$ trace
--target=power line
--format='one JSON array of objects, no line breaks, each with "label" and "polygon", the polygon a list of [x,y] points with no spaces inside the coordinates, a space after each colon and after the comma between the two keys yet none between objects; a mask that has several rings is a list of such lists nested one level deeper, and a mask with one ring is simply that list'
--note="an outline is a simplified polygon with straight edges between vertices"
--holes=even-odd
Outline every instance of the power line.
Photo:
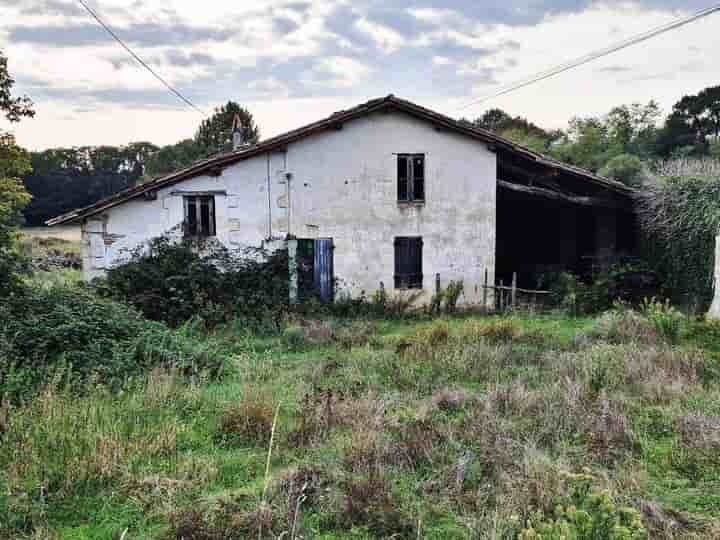
[{"label": "power line", "polygon": [[147,70],[169,90],[183,102],[204,116],[207,116],[205,112],[193,103],[171,85],[149,65],[130,48],[100,17],[84,0],[77,0],[85,9],[128,53]]},{"label": "power line", "polygon": [[553,67],[505,87],[492,94],[472,101],[457,109],[463,110],[469,107],[509,93],[549,78],[631,46],[645,41],[664,33],[678,28],[710,15],[720,10],[720,4],[705,9],[685,17],[636,35],[602,49]]}]

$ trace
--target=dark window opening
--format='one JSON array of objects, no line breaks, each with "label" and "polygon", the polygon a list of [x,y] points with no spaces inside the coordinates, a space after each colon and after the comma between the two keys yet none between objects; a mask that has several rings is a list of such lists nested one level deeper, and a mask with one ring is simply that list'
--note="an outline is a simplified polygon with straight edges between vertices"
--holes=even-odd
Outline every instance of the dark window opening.
[{"label": "dark window opening", "polygon": [[185,236],[192,237],[202,237],[215,236],[216,232],[215,215],[215,202],[213,196],[188,196],[184,197],[185,209],[185,218],[184,222],[185,228]]},{"label": "dark window opening", "polygon": [[423,241],[421,237],[397,237],[394,242],[395,252],[395,273],[394,280],[396,289],[421,289],[423,285],[422,262],[422,253]]},{"label": "dark window opening", "polygon": [[424,202],[425,198],[424,183],[425,185],[425,158],[424,154],[399,154],[397,157],[397,173],[398,201],[407,202]]}]

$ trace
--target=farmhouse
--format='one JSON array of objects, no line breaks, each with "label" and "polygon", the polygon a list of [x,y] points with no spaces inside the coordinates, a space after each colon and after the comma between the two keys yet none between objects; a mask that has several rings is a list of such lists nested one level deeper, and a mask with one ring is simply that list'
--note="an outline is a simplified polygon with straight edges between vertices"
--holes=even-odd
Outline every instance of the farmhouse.
[{"label": "farmhouse", "polygon": [[589,259],[632,250],[630,189],[621,184],[540,155],[489,132],[455,120],[389,94],[276,137],[201,161],[183,170],[127,190],[85,208],[75,210],[48,221],[49,225],[80,222],[82,228],[84,277],[88,279],[99,276],[149,240],[162,235],[211,238],[234,250],[250,246],[278,247],[291,239],[290,250],[308,261],[315,286],[324,298],[332,298],[333,282],[354,295],[379,289],[418,289],[431,296],[438,276],[442,283],[461,279],[465,285],[464,302],[481,303],[485,275],[490,283],[509,280],[515,271],[521,286],[532,287],[540,272],[563,269],[580,271]]}]

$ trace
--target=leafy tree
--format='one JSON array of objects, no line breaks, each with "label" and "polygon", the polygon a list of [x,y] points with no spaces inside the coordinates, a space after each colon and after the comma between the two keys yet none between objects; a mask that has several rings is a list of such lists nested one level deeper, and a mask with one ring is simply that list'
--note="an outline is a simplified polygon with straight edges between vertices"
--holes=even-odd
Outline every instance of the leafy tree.
[{"label": "leafy tree", "polygon": [[[15,248],[16,233],[15,228],[20,218],[20,211],[30,201],[30,196],[24,188],[21,178],[30,171],[31,167],[28,153],[16,145],[13,135],[0,131],[0,295],[4,295],[14,289],[18,282],[17,273],[21,260]],[[17,122],[23,117],[33,116],[32,103],[28,97],[15,98],[11,92],[14,82],[7,69],[7,59],[0,50],[0,110],[10,122]]]},{"label": "leafy tree", "polygon": [[709,153],[709,140],[720,138],[720,86],[706,88],[695,95],[685,95],[674,105],[672,113],[668,117],[659,138],[659,152],[666,157],[674,154],[679,147],[691,147],[693,154],[701,155]]},{"label": "leafy tree", "polygon": [[610,159],[600,170],[599,175],[616,180],[630,186],[640,187],[643,168],[643,164],[639,157],[631,154],[621,154]]},{"label": "leafy tree", "polygon": [[553,147],[553,155],[562,161],[597,172],[608,160],[622,152],[622,146],[613,145],[613,141],[609,134],[608,125],[600,118],[573,118],[569,124],[569,128],[559,143]]},{"label": "leafy tree", "polygon": [[661,114],[661,110],[657,102],[651,100],[646,106],[636,103],[629,105],[623,105],[613,108],[605,119],[609,137],[613,140],[614,144],[622,147],[623,152],[649,158],[654,152],[654,146],[657,135],[657,125]]},{"label": "leafy tree", "polygon": [[521,128],[512,128],[504,130],[500,134],[502,137],[536,152],[540,153],[544,153],[547,151],[550,140],[535,133],[531,133]]},{"label": "leafy tree", "polygon": [[480,117],[472,121],[461,119],[460,121],[498,134],[503,137],[537,152],[546,153],[549,147],[561,134],[557,131],[549,132],[520,116],[513,117],[501,109],[496,108],[488,110]]},{"label": "leafy tree", "polygon": [[195,136],[195,141],[200,147],[206,156],[216,153],[232,150],[233,144],[233,133],[232,129],[235,116],[239,116],[242,128],[242,139],[244,143],[253,144],[259,142],[259,129],[255,122],[252,114],[235,102],[230,101],[226,104],[217,108],[211,117],[203,120]]},{"label": "leafy tree", "polygon": [[187,139],[174,144],[165,146],[160,149],[149,157],[146,164],[145,173],[146,177],[155,177],[170,173],[186,167],[190,165],[194,162],[204,157],[203,149],[200,146],[194,139]]},{"label": "leafy tree", "polygon": [[465,119],[461,120],[469,123],[477,127],[491,131],[498,134],[509,133],[516,135],[523,133],[524,134],[550,141],[558,136],[557,132],[549,132],[520,116],[513,117],[501,109],[495,108],[487,111],[480,117],[471,122]]},{"label": "leafy tree", "polygon": [[33,196],[33,200],[23,213],[30,224],[41,224],[46,220],[74,208],[86,206],[126,188],[132,187],[142,180],[148,163],[159,149],[150,143],[141,142],[119,147],[102,146],[98,147],[56,148],[32,154],[33,172],[25,177],[25,184]]},{"label": "leafy tree", "polygon": [[0,110],[10,122],[17,122],[23,117],[34,117],[33,103],[27,96],[17,97],[13,97],[12,92],[12,88],[15,82],[9,73],[7,65],[7,58],[0,49]]}]

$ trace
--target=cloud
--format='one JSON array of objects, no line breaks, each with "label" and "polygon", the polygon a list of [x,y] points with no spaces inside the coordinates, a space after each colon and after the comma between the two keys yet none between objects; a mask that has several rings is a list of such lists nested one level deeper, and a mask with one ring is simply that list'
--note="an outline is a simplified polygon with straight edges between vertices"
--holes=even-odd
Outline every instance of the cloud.
[{"label": "cloud", "polygon": [[369,36],[378,47],[386,53],[392,53],[399,49],[406,41],[400,33],[387,26],[377,23],[371,21],[366,18],[362,18],[355,22],[356,28],[361,32]]},{"label": "cloud", "polygon": [[[233,36],[233,31],[207,27],[192,26],[178,23],[169,24],[153,23],[141,23],[126,27],[119,27],[113,28],[123,40],[131,44],[142,46],[178,46],[201,41],[225,41]],[[12,42],[45,45],[74,46],[94,45],[113,42],[113,38],[104,30],[96,24],[87,23],[64,27],[60,27],[52,25],[40,26],[17,26],[9,28],[9,38]]]},{"label": "cloud", "polygon": [[[206,110],[229,99],[249,103],[328,103],[350,106],[363,99],[393,93],[439,108],[457,99],[456,107],[476,96],[491,94],[498,85],[516,81],[702,7],[701,0],[672,1],[668,0],[506,0],[502,2],[402,0],[264,0],[260,2],[173,0],[153,2],[134,0],[87,0],[134,50],[168,81]],[[142,111],[136,122],[146,122],[152,110],[183,115],[184,106],[122,49],[72,0],[0,0],[0,39],[21,93],[28,93],[57,128],[56,133],[67,133],[62,117],[87,118],[102,111]],[[716,22],[709,18],[688,27],[488,103],[553,127],[560,127],[569,115],[603,113],[616,104],[657,98],[667,109],[678,96],[717,82],[710,60],[714,56]],[[319,109],[275,118],[269,104],[263,122],[292,129],[295,120],[307,121],[328,111]],[[105,140],[107,132],[88,132],[80,136]],[[690,58],[698,67],[682,71]],[[21,125],[23,137],[37,136]],[[48,114],[58,106],[64,114]],[[263,129],[270,136],[275,128]]]},{"label": "cloud", "polygon": [[286,84],[271,76],[266,78],[252,81],[248,84],[248,88],[256,92],[261,97],[272,97],[270,98],[286,97],[289,95],[290,91]]},{"label": "cloud", "polygon": [[334,56],[321,59],[311,70],[303,75],[302,80],[305,85],[313,88],[346,89],[351,88],[357,84],[365,81],[371,73],[371,69],[361,62],[352,58],[339,56]]}]

